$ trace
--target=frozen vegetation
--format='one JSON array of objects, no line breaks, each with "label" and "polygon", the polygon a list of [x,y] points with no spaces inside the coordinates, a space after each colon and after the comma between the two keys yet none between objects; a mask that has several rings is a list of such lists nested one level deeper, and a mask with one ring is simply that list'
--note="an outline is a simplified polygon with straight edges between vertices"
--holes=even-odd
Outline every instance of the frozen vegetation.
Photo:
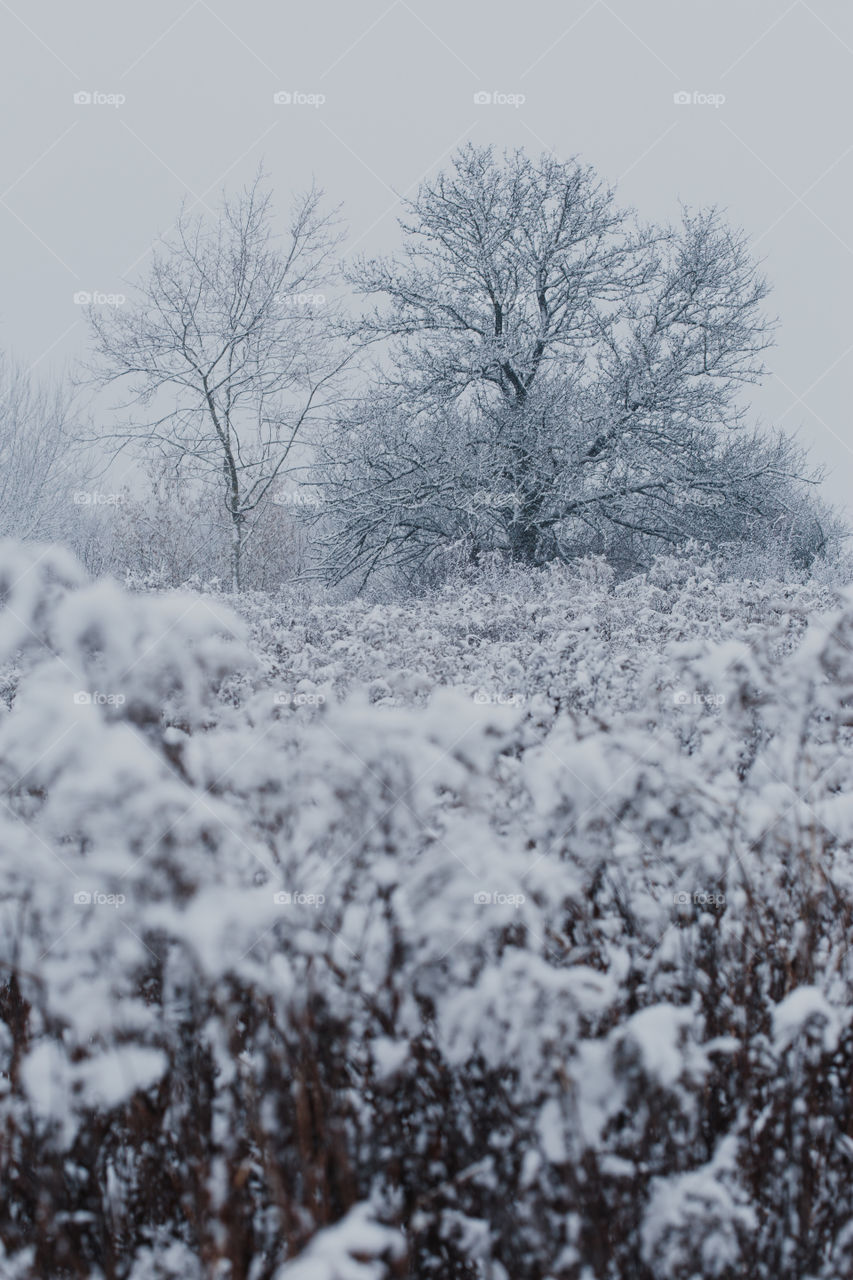
[{"label": "frozen vegetation", "polygon": [[601,559],[537,568],[491,559],[415,599],[336,599],[302,589],[279,595],[131,592],[109,580],[92,581],[65,550],[5,542],[0,550],[2,928],[0,932],[0,1224],[3,1280],[126,1277],[130,1280],[378,1280],[398,1276],[503,1280],[835,1279],[853,1273],[853,954],[853,596],[832,577],[745,581],[698,551],[657,558],[647,572],[618,579]]}]

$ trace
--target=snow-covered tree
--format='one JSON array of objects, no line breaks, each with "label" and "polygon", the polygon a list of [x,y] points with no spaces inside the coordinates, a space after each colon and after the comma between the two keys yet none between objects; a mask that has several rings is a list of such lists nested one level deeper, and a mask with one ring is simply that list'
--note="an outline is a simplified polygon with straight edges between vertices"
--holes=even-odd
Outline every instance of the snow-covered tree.
[{"label": "snow-covered tree", "polygon": [[234,200],[225,198],[215,220],[182,215],[171,238],[155,252],[148,276],[125,306],[89,312],[96,353],[92,373],[99,384],[122,383],[127,393],[123,407],[137,410],[106,437],[118,446],[169,456],[217,487],[231,539],[231,578],[235,590],[241,588],[244,546],[252,514],[268,502],[276,484],[287,474],[311,425],[335,397],[338,376],[348,358],[336,341],[329,282],[338,238],[333,218],[321,210],[321,194],[315,190],[295,201],[286,237],[280,245],[274,233],[271,199],[260,177]]},{"label": "snow-covered tree", "polygon": [[[498,159],[490,148],[468,146],[456,155],[451,171],[422,186],[402,224],[405,239],[402,257],[361,262],[352,274],[357,288],[384,301],[360,322],[360,334],[383,352],[372,385],[328,435],[325,470],[329,510],[335,518],[331,562],[336,573],[367,572],[384,560],[420,563],[436,548],[464,538],[474,553],[500,546],[525,564],[598,552],[626,565],[648,563],[653,553],[689,540],[747,540],[800,517],[809,504],[801,477],[810,479],[799,451],[785,438],[738,437],[745,411],[740,393],[759,378],[772,327],[761,310],[767,289],[740,236],[713,210],[685,214],[679,228],[636,228],[589,169],[545,156],[536,162],[520,151]],[[822,539],[815,508],[808,537],[816,547]]]},{"label": "snow-covered tree", "polygon": [[[220,516],[217,486],[189,473],[164,457],[150,458],[132,484],[124,486],[114,505],[94,509],[86,528],[87,538],[75,538],[75,548],[86,567],[96,574],[107,573],[136,586],[172,588],[190,585],[227,591],[231,586],[231,544],[228,528]],[[305,571],[309,561],[309,532],[294,512],[298,505],[283,501],[277,491],[269,502],[261,503],[247,515],[241,562],[242,589],[272,591]]]},{"label": "snow-covered tree", "polygon": [[74,494],[84,462],[74,446],[79,429],[77,412],[69,389],[61,382],[40,382],[34,374],[9,355],[0,352],[0,532],[4,536],[32,539],[66,539],[72,534],[75,522]]}]

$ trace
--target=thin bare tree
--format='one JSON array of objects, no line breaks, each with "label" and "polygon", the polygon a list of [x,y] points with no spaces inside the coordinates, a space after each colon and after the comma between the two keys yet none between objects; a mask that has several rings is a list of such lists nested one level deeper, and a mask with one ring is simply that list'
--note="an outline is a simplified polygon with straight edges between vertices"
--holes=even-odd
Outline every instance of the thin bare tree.
[{"label": "thin bare tree", "polygon": [[338,342],[333,296],[336,247],[341,239],[334,215],[323,212],[318,189],[294,200],[287,234],[280,243],[274,233],[271,198],[261,175],[234,200],[224,197],[216,218],[180,216],[173,235],[155,251],[148,275],[126,306],[88,311],[96,353],[89,372],[100,385],[122,384],[126,391],[121,407],[130,414],[106,435],[118,451],[128,446],[144,453],[158,452],[192,468],[203,479],[216,481],[230,529],[232,587],[240,591],[249,516],[270,500],[276,483],[290,471],[312,423],[326,412],[337,394],[338,377],[352,354]]},{"label": "thin bare tree", "polygon": [[61,541],[67,539],[73,530],[75,513],[72,490],[79,486],[85,463],[75,444],[79,432],[77,407],[70,389],[62,379],[40,381],[33,372],[7,354],[0,352],[0,534],[17,538]]}]

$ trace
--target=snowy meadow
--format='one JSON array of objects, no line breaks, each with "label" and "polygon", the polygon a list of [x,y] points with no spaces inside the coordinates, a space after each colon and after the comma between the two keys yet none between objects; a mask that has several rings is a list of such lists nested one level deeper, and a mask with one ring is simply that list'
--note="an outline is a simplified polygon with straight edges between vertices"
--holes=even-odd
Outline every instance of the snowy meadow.
[{"label": "snowy meadow", "polygon": [[735,579],[699,550],[658,558],[648,572],[619,580],[601,559],[521,571],[493,561],[405,603],[324,599],[321,594],[134,592],[87,575],[67,551],[5,543],[1,548],[3,693],[2,1081],[2,1275],[361,1280],[398,1276],[533,1278],[843,1277],[853,1266],[853,1029],[851,1025],[853,596],[830,582]]}]

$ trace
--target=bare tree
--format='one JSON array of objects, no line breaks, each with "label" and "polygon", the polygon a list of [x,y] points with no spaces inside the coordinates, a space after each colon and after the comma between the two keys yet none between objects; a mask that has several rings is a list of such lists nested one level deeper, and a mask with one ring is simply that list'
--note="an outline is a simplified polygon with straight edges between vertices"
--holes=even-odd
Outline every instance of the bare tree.
[{"label": "bare tree", "polygon": [[[89,539],[75,547],[85,566],[96,575],[108,573],[130,583],[172,588],[193,584],[206,589],[230,585],[231,546],[228,527],[221,517],[214,488],[176,467],[174,461],[155,455],[143,465],[141,474],[117,496],[114,505],[93,508],[87,528]],[[282,503],[277,493],[272,503],[262,504],[248,516],[241,571],[243,590],[273,590],[304,572],[310,550],[310,534],[289,503]]]},{"label": "bare tree", "polygon": [[89,312],[97,356],[91,372],[100,384],[124,383],[129,392],[121,408],[136,411],[109,436],[119,449],[129,446],[175,458],[201,476],[217,480],[230,533],[232,587],[241,588],[243,555],[249,515],[267,502],[277,481],[290,469],[311,423],[327,410],[336,393],[338,376],[349,358],[336,339],[333,301],[328,295],[339,237],[333,217],[321,211],[321,194],[314,189],[294,203],[287,235],[281,246],[273,235],[271,199],[260,177],[234,201],[224,198],[218,216],[212,221],[181,215],[172,238],[160,246],[135,300],[125,307]]},{"label": "bare tree", "polygon": [[73,489],[82,460],[75,450],[76,410],[68,387],[61,381],[39,382],[27,368],[0,352],[0,531],[3,535],[27,539],[66,540],[74,525]]}]

